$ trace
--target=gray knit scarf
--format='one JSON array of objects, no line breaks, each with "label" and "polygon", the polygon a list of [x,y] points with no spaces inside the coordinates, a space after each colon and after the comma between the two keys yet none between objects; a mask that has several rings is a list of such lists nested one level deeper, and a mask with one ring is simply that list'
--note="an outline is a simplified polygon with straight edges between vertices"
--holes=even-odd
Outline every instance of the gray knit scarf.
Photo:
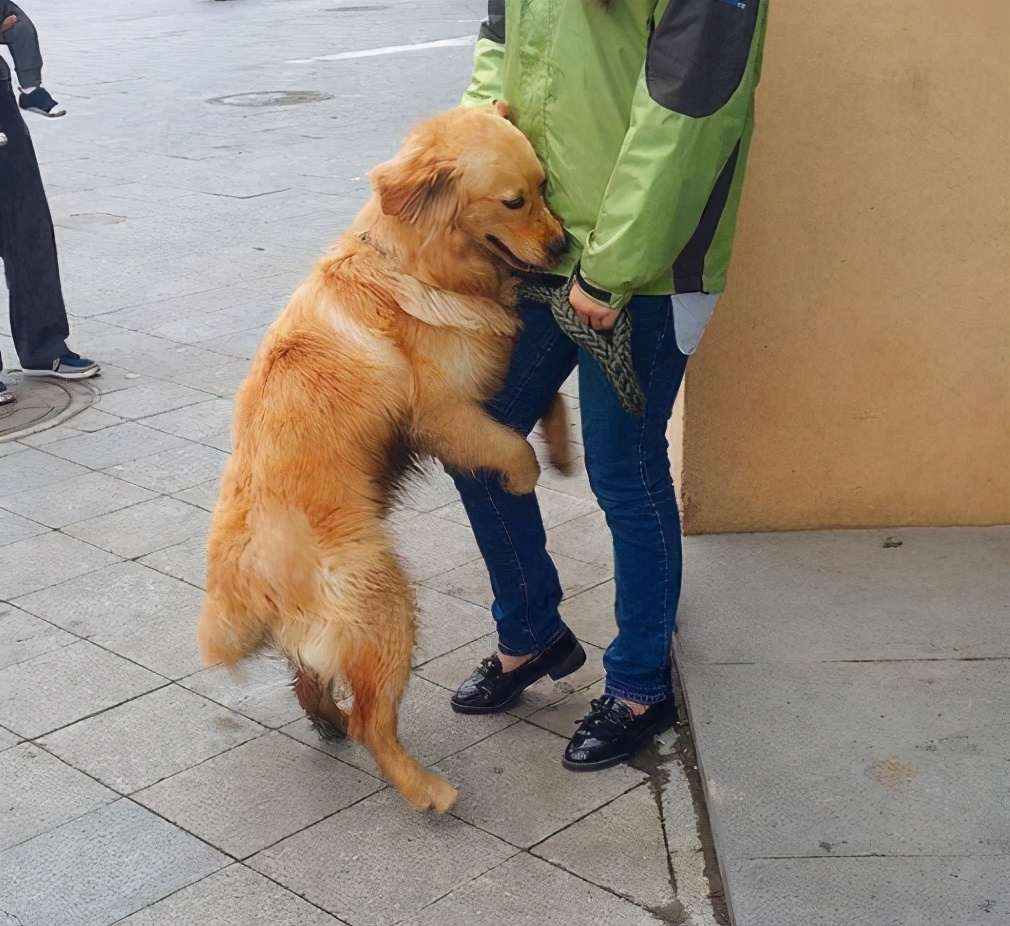
[{"label": "gray knit scarf", "polygon": [[574,277],[561,286],[551,286],[525,279],[519,285],[520,296],[530,301],[548,306],[561,330],[568,338],[594,358],[601,366],[623,409],[632,417],[643,417],[645,412],[646,398],[635,374],[632,362],[632,320],[630,311],[626,309],[619,313],[613,329],[607,330],[594,329],[581,322],[569,301],[569,294],[574,282]]}]

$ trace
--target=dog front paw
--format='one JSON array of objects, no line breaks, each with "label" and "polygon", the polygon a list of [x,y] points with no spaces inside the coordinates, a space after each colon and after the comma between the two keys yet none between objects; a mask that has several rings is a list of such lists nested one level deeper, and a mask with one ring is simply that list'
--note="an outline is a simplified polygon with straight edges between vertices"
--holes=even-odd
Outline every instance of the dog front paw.
[{"label": "dog front paw", "polygon": [[533,492],[537,484],[541,471],[535,453],[528,443],[523,441],[524,451],[519,454],[519,458],[509,467],[503,470],[501,478],[503,487],[509,494],[520,495],[525,495]]}]

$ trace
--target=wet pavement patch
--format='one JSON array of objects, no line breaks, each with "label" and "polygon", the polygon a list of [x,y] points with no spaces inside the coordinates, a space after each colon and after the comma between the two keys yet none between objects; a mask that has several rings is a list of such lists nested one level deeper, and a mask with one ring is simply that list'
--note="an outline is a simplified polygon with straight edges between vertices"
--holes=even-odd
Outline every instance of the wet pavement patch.
[{"label": "wet pavement patch", "polygon": [[333,98],[332,94],[314,91],[261,91],[230,95],[208,99],[207,102],[211,104],[255,108],[264,107],[298,105],[325,101]]}]

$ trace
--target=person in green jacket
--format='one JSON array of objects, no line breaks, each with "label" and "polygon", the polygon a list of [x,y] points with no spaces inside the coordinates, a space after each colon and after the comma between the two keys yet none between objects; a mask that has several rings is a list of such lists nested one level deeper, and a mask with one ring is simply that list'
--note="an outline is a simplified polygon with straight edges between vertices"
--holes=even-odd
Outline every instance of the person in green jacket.
[{"label": "person in green jacket", "polygon": [[[665,432],[687,363],[725,285],[750,139],[768,0],[492,0],[477,43],[472,80],[462,105],[484,105],[503,99],[546,168],[548,202],[565,226],[570,249],[552,278],[539,280],[520,305],[524,325],[505,384],[488,408],[495,417],[528,435],[567,376],[577,369],[586,468],[613,539],[617,635],[604,654],[605,685],[564,751],[563,764],[574,771],[603,768],[625,760],[676,718],[670,665],[682,574],[680,525]],[[563,678],[583,665],[586,652],[559,615],[562,591],[535,495],[510,496],[492,475],[456,473],[455,480],[491,578],[499,647],[460,685],[450,704],[459,713],[489,713],[507,709],[540,677]],[[560,289],[580,324],[606,334],[626,312],[613,337],[630,323],[631,362],[644,400],[644,414],[630,412],[582,337],[569,338],[548,306]]]}]

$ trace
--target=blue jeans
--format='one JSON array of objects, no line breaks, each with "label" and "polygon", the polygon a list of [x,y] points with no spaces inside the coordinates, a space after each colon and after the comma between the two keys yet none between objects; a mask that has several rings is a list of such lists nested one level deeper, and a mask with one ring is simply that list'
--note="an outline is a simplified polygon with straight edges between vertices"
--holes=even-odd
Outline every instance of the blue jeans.
[{"label": "blue jeans", "polygon": [[[605,652],[606,694],[644,704],[660,702],[671,695],[671,654],[682,575],[680,519],[671,476],[666,430],[688,358],[677,347],[670,297],[635,297],[627,308],[633,319],[633,363],[648,400],[644,418],[635,419],[624,412],[598,363],[564,336],[547,307],[525,301],[520,307],[524,324],[504,386],[488,405],[492,417],[528,435],[566,378],[578,366],[585,460],[591,487],[606,517],[614,547],[617,637]],[[565,629],[559,613],[562,591],[556,567],[546,549],[545,529],[535,495],[513,496],[503,490],[495,473],[455,474],[454,478],[490,576],[494,599],[492,607],[502,653],[516,655],[535,653],[552,643]]]}]

